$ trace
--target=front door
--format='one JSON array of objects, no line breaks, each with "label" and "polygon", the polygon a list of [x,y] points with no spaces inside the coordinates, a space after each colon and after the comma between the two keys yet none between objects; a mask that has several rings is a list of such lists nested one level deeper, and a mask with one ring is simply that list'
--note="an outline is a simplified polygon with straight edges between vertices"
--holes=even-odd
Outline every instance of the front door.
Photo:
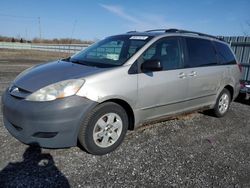
[{"label": "front door", "polygon": [[174,113],[179,112],[187,108],[186,103],[187,94],[188,86],[186,74],[187,74],[185,69],[183,69],[183,63],[181,46],[180,40],[176,37],[166,37],[168,38],[161,39],[156,42],[147,49],[138,60],[138,65],[140,70],[141,64],[147,60],[159,60],[163,67],[163,71],[141,72],[138,75],[138,99],[137,108],[139,111],[141,116],[145,120],[165,115]]}]

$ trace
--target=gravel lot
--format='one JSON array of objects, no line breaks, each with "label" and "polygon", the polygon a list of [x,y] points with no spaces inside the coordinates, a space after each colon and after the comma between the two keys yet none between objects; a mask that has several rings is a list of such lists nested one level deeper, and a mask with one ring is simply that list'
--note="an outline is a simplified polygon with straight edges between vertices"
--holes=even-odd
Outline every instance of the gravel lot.
[{"label": "gravel lot", "polygon": [[[225,117],[220,119],[212,117],[209,114],[196,112],[188,115],[179,116],[172,120],[149,125],[128,133],[122,145],[115,152],[102,156],[95,156],[88,154],[77,147],[65,149],[60,149],[54,150],[29,147],[21,143],[11,136],[4,127],[2,121],[2,112],[0,112],[0,187],[120,187],[238,187],[250,187],[250,118],[249,114],[250,110],[249,102],[233,102],[230,111]],[[13,51],[8,51],[0,49],[0,95],[18,73],[34,64],[43,62],[47,60],[56,58],[55,54],[47,54],[40,58],[42,53],[33,52],[27,57],[27,52]]]}]

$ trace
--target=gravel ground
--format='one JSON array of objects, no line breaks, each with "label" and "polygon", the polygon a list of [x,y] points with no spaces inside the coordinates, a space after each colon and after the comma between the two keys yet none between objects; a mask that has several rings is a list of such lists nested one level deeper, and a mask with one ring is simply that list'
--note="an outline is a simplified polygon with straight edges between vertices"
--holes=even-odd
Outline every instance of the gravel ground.
[{"label": "gravel ground", "polygon": [[[43,149],[27,146],[19,142],[8,133],[4,127],[2,121],[2,114],[0,111],[0,187],[96,187],[250,187],[250,129],[249,102],[242,101],[232,103],[231,108],[226,116],[222,118],[215,118],[206,113],[194,113],[187,115],[179,116],[172,120],[148,125],[128,133],[122,145],[115,151],[109,154],[102,156],[95,156],[88,154],[77,147],[65,149]],[[24,56],[12,57],[3,57],[0,49],[0,95],[18,73],[36,63],[40,63],[39,56],[31,60]]]}]

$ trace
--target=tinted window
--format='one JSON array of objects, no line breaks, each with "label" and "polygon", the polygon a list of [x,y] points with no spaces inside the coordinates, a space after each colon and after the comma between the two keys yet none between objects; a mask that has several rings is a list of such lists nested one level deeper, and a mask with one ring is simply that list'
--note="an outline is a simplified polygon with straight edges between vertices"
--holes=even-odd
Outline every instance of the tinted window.
[{"label": "tinted window", "polygon": [[171,70],[180,68],[184,67],[182,65],[180,53],[180,49],[178,39],[174,38],[170,38],[166,39],[163,39],[155,43],[144,52],[143,56],[142,56],[144,61],[147,60],[159,60],[161,63],[163,67],[163,70]]},{"label": "tinted window", "polygon": [[203,39],[191,38],[186,38],[186,44],[189,57],[188,66],[189,67],[193,67],[206,66],[215,65],[217,64],[216,53],[215,55],[215,50],[212,43],[208,40]]},{"label": "tinted window", "polygon": [[222,65],[229,64],[236,64],[236,62],[235,58],[228,45],[218,42],[214,42],[216,48],[218,60],[219,62],[219,64],[224,64]]}]

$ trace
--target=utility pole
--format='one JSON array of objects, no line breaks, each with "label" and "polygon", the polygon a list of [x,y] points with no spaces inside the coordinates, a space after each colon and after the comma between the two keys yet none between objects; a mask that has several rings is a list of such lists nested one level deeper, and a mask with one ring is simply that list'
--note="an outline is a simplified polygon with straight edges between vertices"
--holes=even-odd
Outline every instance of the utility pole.
[{"label": "utility pole", "polygon": [[42,39],[41,26],[41,24],[40,17],[38,17],[39,31],[39,35],[40,41]]},{"label": "utility pole", "polygon": [[25,29],[25,38],[27,42],[28,40],[28,31],[26,27]]}]

